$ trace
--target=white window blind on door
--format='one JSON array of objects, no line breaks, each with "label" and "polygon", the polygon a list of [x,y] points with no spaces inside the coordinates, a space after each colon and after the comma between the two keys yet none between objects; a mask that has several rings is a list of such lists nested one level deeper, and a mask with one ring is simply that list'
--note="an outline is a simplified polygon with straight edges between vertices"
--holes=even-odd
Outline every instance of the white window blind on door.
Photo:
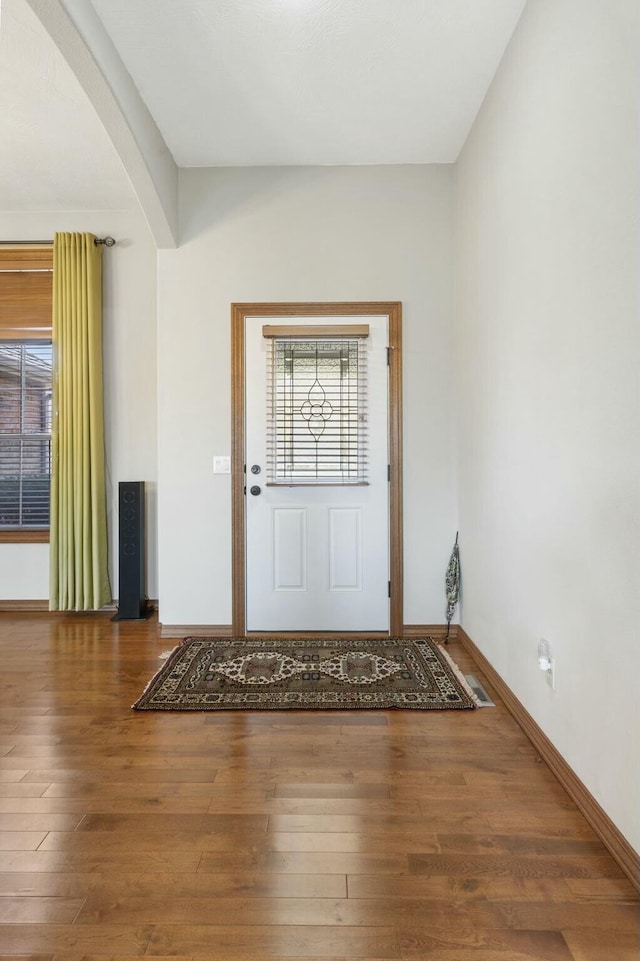
[{"label": "white window blind on door", "polygon": [[287,485],[354,485],[367,483],[367,336],[329,336],[320,337],[270,336],[268,340],[267,415],[267,463],[268,483]]}]

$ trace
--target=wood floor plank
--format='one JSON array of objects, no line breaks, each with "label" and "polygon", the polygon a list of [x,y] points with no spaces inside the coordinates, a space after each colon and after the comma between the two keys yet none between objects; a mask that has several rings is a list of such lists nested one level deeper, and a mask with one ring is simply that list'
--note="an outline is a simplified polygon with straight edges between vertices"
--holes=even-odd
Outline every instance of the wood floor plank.
[{"label": "wood floor plank", "polygon": [[408,857],[403,854],[393,854],[349,852],[252,852],[204,853],[198,865],[198,872],[230,873],[235,869],[241,871],[266,871],[278,873],[307,874],[311,873],[328,874],[332,873],[347,874],[361,874],[400,875],[409,873]]},{"label": "wood floor plank", "polygon": [[578,928],[582,930],[611,928],[619,932],[633,933],[638,927],[638,905],[590,903],[556,902],[519,902],[495,902],[495,908],[499,912],[505,927],[524,930],[561,930]]},{"label": "wood floor plank", "polygon": [[[172,645],[157,636],[157,622],[112,622],[108,615],[23,615],[0,612],[3,671],[0,677],[0,961],[132,961],[143,956],[151,961],[352,961],[632,961],[637,961],[638,895],[500,702],[491,710],[472,712],[134,712],[130,707],[161,663],[158,655]],[[448,651],[468,670],[479,673],[467,653],[453,642]]]},{"label": "wood floor plank", "polygon": [[510,855],[471,854],[467,853],[434,855],[410,853],[408,857],[410,873],[421,875],[444,875],[455,877],[509,876],[527,878],[574,878],[623,877],[622,870],[608,855],[585,857],[556,857],[548,856],[514,857]]},{"label": "wood floor plank", "polygon": [[[210,810],[212,803],[210,797],[156,796],[139,798],[131,797],[105,799],[97,797],[56,797],[0,798],[0,810],[3,814],[20,812],[24,813],[45,815],[66,814],[77,814],[83,816],[90,814],[113,815],[128,815],[164,813],[179,815],[216,813]],[[64,822],[52,823],[52,830],[59,828]],[[245,813],[269,814],[258,810]]]},{"label": "wood floor plank", "polygon": [[266,832],[268,818],[264,815],[244,814],[190,814],[186,813],[182,815],[147,812],[149,813],[128,815],[124,814],[92,813],[85,816],[77,830],[77,834],[90,833],[111,833],[122,836],[158,833],[165,835],[170,832],[177,834],[212,834],[260,836]]},{"label": "wood floor plank", "polygon": [[0,924],[0,943],[4,952],[18,956],[47,953],[61,956],[66,959],[71,959],[74,955],[82,957],[89,953],[117,956],[125,954],[137,956],[144,954],[152,932],[148,927],[132,928],[126,925],[114,925],[107,928],[101,925],[53,924],[28,924]]},{"label": "wood floor plank", "polygon": [[439,845],[435,834],[427,829],[415,837],[395,836],[390,832],[369,833],[365,831],[358,833],[301,832],[283,833],[271,833],[267,835],[266,847],[270,850],[282,852],[361,852],[369,843],[377,852],[404,854],[408,848],[413,852],[439,852]]},{"label": "wood floor plank", "polygon": [[403,961],[474,961],[544,961],[576,961],[561,933],[553,931],[529,932],[512,931],[507,929],[463,930],[445,930],[427,927],[408,929],[401,934],[400,939]]},{"label": "wood floor plank", "polygon": [[[445,853],[475,853],[492,852],[527,856],[531,855],[606,856],[607,852],[602,843],[581,824],[578,833],[586,832],[586,837],[551,836],[504,834],[492,834],[488,835],[476,834],[470,840],[468,834],[450,834],[439,831],[437,835],[441,851]],[[528,822],[523,826],[526,831]]]},{"label": "wood floor plank", "polygon": [[2,872],[0,876],[0,897],[84,897],[94,884],[99,880],[96,875],[76,873],[71,874],[59,873],[22,872]]},{"label": "wood floor plank", "polygon": [[[114,781],[106,777],[95,776],[90,779],[88,777],[50,783],[41,796],[45,798],[81,798],[103,800],[111,798],[128,798],[147,799],[176,797],[195,798],[205,798],[209,801],[219,798],[238,798],[238,788],[228,785],[222,786],[206,780],[167,780],[160,774],[158,779],[131,784],[131,779]],[[273,787],[257,789],[250,787],[242,791],[242,797],[248,799],[269,797],[273,795]]]},{"label": "wood floor plank", "polygon": [[19,924],[30,923],[37,924],[50,923],[71,924],[76,919],[84,903],[84,898],[26,896],[22,897],[1,896],[0,901],[0,924]]},{"label": "wood floor plank", "polygon": [[24,830],[18,830],[16,831],[0,831],[0,852],[13,851],[35,851],[42,843],[47,836],[47,832]]},{"label": "wood floor plank", "polygon": [[[74,953],[53,956],[52,961],[140,961],[141,955],[117,955],[101,953],[101,954]],[[145,952],[144,955],[144,961],[168,961],[169,956],[165,955],[160,956],[156,955],[151,955]],[[193,955],[184,955],[170,954],[170,961],[194,961]]]},{"label": "wood floor plank", "polygon": [[[88,765],[71,768],[61,768],[45,770],[38,768],[22,771],[19,780],[26,782],[61,782],[82,783],[88,780],[100,780],[113,784],[117,782],[128,785],[132,791],[131,780],[131,766],[123,765],[119,768],[108,765],[106,770],[97,766],[95,754]],[[185,768],[166,768],[156,761],[157,767],[142,766],[136,770],[136,782],[154,784],[160,781],[189,782],[211,784],[215,781],[218,771],[215,767]]]},{"label": "wood floor plank", "polygon": [[205,873],[177,873],[156,871],[149,875],[137,873],[112,875],[106,872],[82,873],[65,873],[9,872],[0,874],[0,897],[89,898],[90,906],[100,902],[116,904],[120,899],[142,897],[174,899],[179,898],[326,898],[339,899],[347,897],[346,875],[336,874],[282,874],[263,872]]},{"label": "wood floor plank", "polygon": [[[120,835],[116,832],[93,831],[75,832],[50,832],[40,844],[37,853],[43,854],[60,852],[87,857],[117,856],[121,859],[127,855],[135,857],[151,856],[156,852],[165,857],[198,857],[205,853],[216,852],[232,853],[241,850],[247,839],[243,832],[202,834],[196,831],[189,832],[176,830],[168,834],[152,831],[135,835]],[[259,846],[254,842],[251,849],[275,849],[275,842],[270,845],[261,840]]]},{"label": "wood floor plank", "polygon": [[11,784],[19,782],[29,773],[28,767],[20,769],[14,769],[14,765],[7,768],[0,768],[0,783],[7,783]]},{"label": "wood floor plank", "polygon": [[[143,955],[145,961],[168,961],[168,955],[151,955],[145,952],[144,955],[138,954],[120,954],[116,955],[110,953],[90,954],[71,951],[64,954],[57,954],[51,957],[51,961],[139,961]],[[193,955],[183,955],[171,954],[170,961],[194,961]],[[19,957],[16,961],[23,961],[23,957]],[[0,954],[0,961],[4,961],[3,956]],[[39,955],[36,961],[39,961]]]},{"label": "wood floor plank", "polygon": [[[274,731],[283,730],[287,732],[301,728],[312,728],[333,729],[345,726],[350,730],[366,727],[367,728],[388,726],[388,715],[384,712],[348,711],[333,710],[329,712],[297,712],[293,715],[286,711],[270,712],[269,717],[257,723],[260,730]],[[241,727],[246,730],[252,723],[251,718],[247,719],[239,715],[236,721],[232,716],[228,720],[229,726],[237,729]],[[214,726],[219,726],[218,716],[208,716],[204,721],[205,725]]]},{"label": "wood floor plank", "polygon": [[19,782],[15,783],[0,783],[0,799],[37,798],[42,796],[44,792],[49,786],[49,782],[44,783],[26,783]]},{"label": "wood floor plank", "polygon": [[54,956],[50,954],[22,954],[18,955],[14,954],[5,954],[0,947],[0,961],[55,961]]},{"label": "wood floor plank", "polygon": [[[309,898],[168,898],[155,896],[119,898],[115,904],[101,898],[99,891],[89,896],[78,917],[77,923],[175,924],[196,925],[206,918],[207,924],[227,926],[345,926],[356,928],[383,926],[394,927],[422,915],[425,921],[439,926],[471,923],[464,907],[456,907],[439,902],[419,901],[407,899],[395,901],[391,910],[385,900]],[[496,907],[493,912],[487,906],[487,914],[494,923],[500,919],[500,910]]]},{"label": "wood floor plank", "polygon": [[367,957],[371,959],[390,961],[401,958],[399,942],[394,928],[378,927],[358,928],[302,925],[298,926],[218,926],[202,924],[189,926],[164,924],[152,927],[149,952],[161,955],[171,955],[177,950],[190,952],[195,959],[211,958],[212,946],[215,946],[215,957],[229,961],[274,961],[274,958],[285,959],[347,959]]},{"label": "wood floor plank", "polygon": [[[88,745],[85,753],[76,755],[60,753],[56,756],[32,758],[21,755],[11,754],[0,758],[0,770],[28,770],[32,781],[34,773],[47,771],[46,776],[40,776],[37,780],[53,780],[52,773],[60,777],[59,772],[77,773],[78,770],[90,770],[95,766],[96,754]],[[156,777],[163,771],[167,776],[172,770],[179,779],[186,770],[194,773],[198,766],[196,754],[174,755],[166,755],[160,764],[157,757],[145,756],[136,759],[136,766],[148,779]],[[208,763],[201,780],[213,780],[219,768],[225,772],[227,781],[237,775],[246,773],[246,767],[228,760],[217,758],[208,751],[207,756]],[[130,767],[124,758],[105,755],[100,761],[100,769],[111,773],[122,780],[130,774]],[[252,761],[257,772],[264,768],[266,778],[274,779],[275,773],[270,770],[271,759],[263,756]]]},{"label": "wood floor plank", "polygon": [[481,823],[489,824],[487,820],[468,815],[460,816],[447,810],[421,817],[403,816],[399,813],[386,816],[379,816],[373,813],[367,814],[276,814],[268,817],[267,833],[277,832],[288,834],[297,832],[304,833],[355,833],[364,831],[372,835],[391,833],[398,837],[415,837],[425,833],[440,832],[448,823],[454,825],[461,823],[475,833]]},{"label": "wood floor plank", "polygon": [[608,878],[582,879],[570,878],[565,880],[574,900],[592,902],[601,900],[607,903],[628,903],[637,905],[638,899],[637,893],[627,878]]},{"label": "wood floor plank", "polygon": [[275,797],[292,798],[356,798],[360,799],[379,798],[387,798],[391,795],[389,786],[383,783],[334,783],[330,781],[322,782],[312,782],[304,781],[291,783],[281,782],[275,783]]},{"label": "wood floor plank", "polygon": [[347,875],[349,898],[412,898],[439,899],[455,904],[481,899],[491,901],[526,901],[548,903],[571,900],[571,889],[566,879],[535,879],[506,877],[498,878],[455,878],[447,876],[425,877],[408,876],[388,877]]},{"label": "wood floor plank", "polygon": [[63,873],[71,872],[90,873],[97,872],[119,875],[135,869],[141,872],[171,870],[178,873],[195,872],[199,868],[202,858],[199,852],[193,853],[178,851],[163,851],[160,846],[156,846],[152,851],[121,852],[103,849],[96,852],[92,850],[88,852],[71,852],[63,850],[51,851],[0,851],[0,872],[24,872]]},{"label": "wood floor plank", "polygon": [[26,832],[73,831],[77,829],[84,817],[84,812],[68,813],[49,813],[25,812],[24,805],[22,811],[9,813],[0,811],[0,834],[7,833]]},{"label": "wood floor plank", "polygon": [[569,929],[563,931],[563,936],[570,950],[573,961],[609,961],[637,961],[640,956],[640,939],[637,928],[633,931],[625,930],[621,931],[610,927],[601,930]]},{"label": "wood floor plank", "polygon": [[25,745],[38,745],[45,746],[57,745],[61,743],[61,738],[60,734],[53,734],[46,732],[35,733],[31,734],[25,733],[21,733],[14,727],[12,734],[0,733],[0,749],[6,746],[13,747],[20,744]]},{"label": "wood floor plank", "polygon": [[[247,799],[243,793],[243,797],[216,798],[212,799],[209,806],[209,813],[263,813],[269,815],[292,815],[309,817],[350,816],[381,818],[405,817],[416,820],[420,818],[420,806],[417,800],[400,801],[384,798],[329,798],[325,797],[293,798],[280,797],[253,799]],[[268,830],[273,827],[270,820]]]}]

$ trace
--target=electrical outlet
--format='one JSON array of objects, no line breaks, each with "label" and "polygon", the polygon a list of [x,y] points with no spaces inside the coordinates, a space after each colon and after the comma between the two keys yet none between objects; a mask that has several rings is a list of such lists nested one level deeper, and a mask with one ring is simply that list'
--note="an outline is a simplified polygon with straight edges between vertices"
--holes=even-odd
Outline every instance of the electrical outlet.
[{"label": "electrical outlet", "polygon": [[549,660],[549,666],[546,671],[546,678],[547,684],[552,688],[550,689],[555,690],[556,683],[555,670],[555,658],[551,657]]},{"label": "electrical outlet", "polygon": [[538,643],[538,663],[539,669],[545,673],[546,682],[550,686],[552,690],[555,690],[555,657],[552,656],[551,648],[549,642],[543,638]]},{"label": "electrical outlet", "polygon": [[551,663],[551,654],[549,642],[544,639],[541,639],[538,644],[538,665],[541,671],[548,671]]}]

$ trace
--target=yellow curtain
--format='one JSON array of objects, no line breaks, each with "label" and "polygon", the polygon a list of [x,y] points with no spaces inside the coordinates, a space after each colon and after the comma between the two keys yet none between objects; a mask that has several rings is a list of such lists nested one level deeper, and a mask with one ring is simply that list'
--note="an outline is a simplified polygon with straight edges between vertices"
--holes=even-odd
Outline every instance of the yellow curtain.
[{"label": "yellow curtain", "polygon": [[102,357],[102,274],[101,247],[96,245],[94,235],[86,233],[57,233],[54,238],[52,335],[54,360],[50,553],[50,610],[91,610],[99,608],[112,600],[109,578],[105,480]]}]

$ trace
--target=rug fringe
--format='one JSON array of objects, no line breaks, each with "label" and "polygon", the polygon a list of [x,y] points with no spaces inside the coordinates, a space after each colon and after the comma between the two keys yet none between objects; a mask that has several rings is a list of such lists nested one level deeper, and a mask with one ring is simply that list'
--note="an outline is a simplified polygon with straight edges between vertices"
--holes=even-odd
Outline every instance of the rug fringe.
[{"label": "rug fringe", "polygon": [[171,658],[182,645],[182,642],[172,649],[168,651],[161,652],[158,658],[163,662],[148,682],[139,698],[131,705],[131,709],[136,709],[141,699],[147,692],[158,676],[165,669],[165,662]]},{"label": "rug fringe", "polygon": [[481,701],[469,685],[464,675],[458,666],[446,650],[440,645],[438,645],[439,651],[447,662],[460,684],[476,707],[481,707],[482,705]]}]

